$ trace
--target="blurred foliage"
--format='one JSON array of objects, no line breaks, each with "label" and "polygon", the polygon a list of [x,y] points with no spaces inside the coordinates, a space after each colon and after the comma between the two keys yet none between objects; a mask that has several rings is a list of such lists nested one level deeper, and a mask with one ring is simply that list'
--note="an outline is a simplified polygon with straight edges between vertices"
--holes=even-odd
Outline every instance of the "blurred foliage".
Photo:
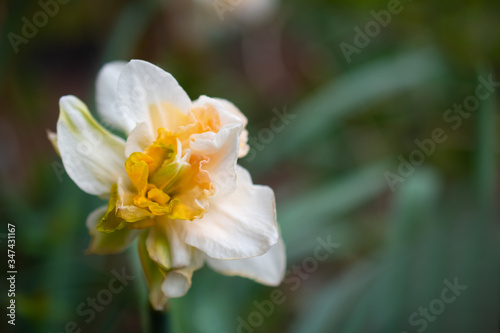
[{"label": "blurred foliage", "polygon": [[[173,74],[193,99],[202,94],[226,98],[234,102],[248,116],[250,136],[257,140],[261,129],[269,128],[274,109],[287,111],[296,117],[250,160],[245,158],[240,162],[251,171],[255,182],[270,185],[276,191],[278,216],[288,254],[288,273],[281,289],[287,300],[248,332],[343,332],[415,332],[423,326],[411,324],[410,316],[440,297],[446,280],[467,285],[467,289],[437,317],[427,321],[425,332],[499,332],[499,176],[499,115],[496,92],[454,130],[443,118],[445,111],[474,93],[480,76],[500,78],[500,1],[402,1],[403,10],[348,62],[339,46],[343,42],[354,45],[355,27],[363,29],[373,18],[371,12],[387,9],[388,1],[342,0],[283,0],[265,21],[241,23],[231,11],[220,21],[211,1],[202,6],[203,0],[69,1],[16,53],[8,40],[9,33],[21,34],[24,16],[30,19],[42,8],[37,1],[9,0],[0,4],[0,24],[3,38],[0,42],[0,160],[2,237],[6,232],[6,223],[16,224],[17,306],[16,332],[63,332],[68,322],[75,321],[84,332],[148,332],[151,325],[172,332],[238,332],[239,319],[247,322],[274,290],[242,278],[221,276],[206,268],[195,273],[191,289],[185,298],[172,300],[168,316],[149,312],[146,291],[134,252],[112,256],[85,256],[89,240],[85,225],[85,216],[102,202],[80,191],[61,169],[60,161],[45,137],[45,129],[55,129],[59,96],[73,93],[93,107],[94,80],[100,66],[109,60],[139,58],[154,62]],[[391,192],[385,177],[386,170],[397,174],[400,156],[406,159],[417,147],[414,140],[430,138],[434,129],[442,127],[449,138]],[[107,286],[114,270],[124,268],[138,278],[88,323],[76,311],[78,306]],[[290,288],[295,269],[313,255],[320,237],[341,244],[332,255],[302,280],[298,289]],[[3,318],[0,331],[13,330]]]}]

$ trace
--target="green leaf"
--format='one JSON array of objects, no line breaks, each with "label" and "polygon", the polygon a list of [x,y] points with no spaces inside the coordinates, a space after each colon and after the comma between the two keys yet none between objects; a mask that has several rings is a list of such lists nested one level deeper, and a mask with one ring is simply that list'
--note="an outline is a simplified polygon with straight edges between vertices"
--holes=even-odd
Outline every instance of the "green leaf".
[{"label": "green leaf", "polygon": [[[377,332],[401,331],[407,315],[405,306],[409,303],[407,298],[411,283],[422,283],[423,277],[419,280],[413,279],[412,272],[415,245],[422,240],[421,235],[433,225],[437,204],[437,198],[440,191],[440,179],[434,171],[424,168],[418,170],[400,189],[395,200],[394,211],[385,248],[379,254],[380,260],[367,263],[365,269],[361,269],[359,265],[354,265],[340,281],[333,280],[325,286],[321,286],[316,296],[301,308],[302,315],[292,327],[296,327],[293,333],[320,333],[329,331],[354,333],[370,331]],[[433,272],[439,272],[440,261],[435,259],[440,256],[428,257],[432,264]],[[432,283],[426,291],[434,291],[436,283],[440,283],[440,278],[428,277],[427,282]],[[439,240],[425,246],[439,246],[443,240]],[[355,189],[361,189],[360,184]]]}]

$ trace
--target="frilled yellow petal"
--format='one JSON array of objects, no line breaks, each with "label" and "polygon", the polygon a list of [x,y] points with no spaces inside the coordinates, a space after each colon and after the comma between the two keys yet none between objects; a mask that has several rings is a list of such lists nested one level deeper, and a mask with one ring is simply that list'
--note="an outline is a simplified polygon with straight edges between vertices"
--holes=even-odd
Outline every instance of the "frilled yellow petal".
[{"label": "frilled yellow petal", "polygon": [[190,165],[183,163],[175,162],[165,164],[151,177],[150,182],[156,186],[159,190],[169,191],[170,188],[174,186],[174,180],[183,172],[181,171]]},{"label": "frilled yellow petal", "polygon": [[148,199],[149,199],[161,205],[165,205],[170,199],[170,196],[168,195],[163,191],[157,188],[154,188],[150,190],[147,195]]},{"label": "frilled yellow petal", "polygon": [[139,196],[137,196],[135,202],[134,200],[135,204],[141,207],[146,208],[154,215],[159,216],[164,215],[169,213],[171,209],[171,205],[161,205],[145,197]]},{"label": "frilled yellow petal", "polygon": [[[191,220],[202,217],[208,207],[208,198],[213,192],[213,187],[208,173],[202,169],[202,164],[208,162],[202,157],[192,157],[189,150],[182,156],[183,146],[177,130],[176,134],[160,127],[157,140],[142,152],[135,152],[130,155],[125,164],[125,168],[132,184],[137,191],[132,203],[140,209],[146,210],[152,214],[158,216],[165,215],[172,219]],[[216,130],[219,122],[217,115],[203,110],[199,110],[199,117],[205,118],[204,122],[211,122],[211,126]],[[130,216],[122,215],[130,222]]]},{"label": "frilled yellow petal", "polygon": [[207,172],[203,170],[203,165],[207,161],[200,159],[196,161],[193,157],[190,166],[183,171],[182,178],[169,190],[173,193],[172,196],[173,205],[172,212],[167,216],[172,219],[193,220],[196,218],[201,218],[208,208],[209,204],[209,197],[213,192],[213,185]]},{"label": "frilled yellow petal", "polygon": [[187,220],[193,220],[197,216],[203,213],[203,209],[194,207],[191,206],[191,207],[182,202],[179,198],[175,198],[172,202],[173,202],[171,212],[168,216],[168,217],[172,219]]},{"label": "frilled yellow petal", "polygon": [[117,211],[116,215],[120,218],[129,223],[135,223],[151,217],[153,214],[147,210],[136,206],[134,205],[125,205],[121,206],[117,206]]},{"label": "frilled yellow petal", "polygon": [[125,169],[132,183],[136,188],[141,195],[145,195],[146,190],[148,182],[149,168],[148,164],[152,163],[154,162],[153,158],[146,154],[137,152],[130,155],[130,157],[126,160],[125,165]]},{"label": "frilled yellow petal", "polygon": [[171,158],[174,152],[172,145],[166,145],[162,143],[155,143],[146,148],[144,153],[148,158],[149,175],[153,175],[156,171],[164,162],[166,160]]},{"label": "frilled yellow petal", "polygon": [[[134,203],[134,199],[136,195],[129,190],[126,185],[124,180],[120,177],[118,180],[118,196],[116,204],[116,215],[121,218],[127,222],[135,222],[143,220],[151,217],[154,215],[146,209],[138,207]],[[139,229],[139,227],[130,225],[128,227]]]},{"label": "frilled yellow petal", "polygon": [[201,218],[204,214],[208,208],[208,195],[202,190],[197,187],[190,190],[179,195],[172,200],[172,208],[170,214],[166,215],[171,219],[188,220],[193,220],[197,218]]},{"label": "frilled yellow petal", "polygon": [[145,229],[154,226],[155,222],[154,218],[146,218],[139,221],[127,224],[127,228],[130,229]]},{"label": "frilled yellow petal", "polygon": [[146,210],[133,205],[126,204],[127,199],[127,195],[123,188],[117,184],[113,184],[111,188],[111,195],[107,209],[96,228],[99,232],[109,233],[117,231],[125,228],[140,229],[148,227],[152,225],[153,221],[150,217],[153,214]]},{"label": "frilled yellow petal", "polygon": [[158,131],[158,136],[156,141],[155,142],[156,144],[160,144],[164,145],[168,147],[173,147],[177,148],[177,144],[178,134],[180,133],[170,131],[163,128],[159,128]]},{"label": "frilled yellow petal", "polygon": [[[147,193],[145,196],[141,195],[141,194],[135,197],[134,202],[138,207],[146,208],[153,214],[158,216],[166,214],[170,212],[171,208],[171,204],[165,204],[169,201],[170,197],[163,192],[163,195],[160,194],[158,189],[151,184],[149,184]],[[160,202],[155,201],[157,198]],[[149,194],[152,193],[152,195]]]}]

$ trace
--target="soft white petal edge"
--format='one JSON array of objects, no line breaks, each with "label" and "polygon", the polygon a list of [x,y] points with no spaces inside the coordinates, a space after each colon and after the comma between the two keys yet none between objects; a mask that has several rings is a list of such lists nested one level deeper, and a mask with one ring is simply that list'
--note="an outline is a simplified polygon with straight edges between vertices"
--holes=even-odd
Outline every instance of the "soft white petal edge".
[{"label": "soft white petal edge", "polygon": [[229,124],[221,128],[215,135],[212,131],[199,134],[195,134],[191,136],[190,149],[197,154],[210,157],[208,163],[203,165],[203,169],[209,172],[211,181],[215,184],[215,191],[213,198],[223,197],[228,195],[235,190],[237,177],[236,170],[238,155],[239,143],[238,138],[242,128],[240,124]]},{"label": "soft white petal edge", "polygon": [[113,127],[121,130],[127,135],[135,126],[135,121],[125,114],[121,113],[118,107],[117,100],[118,81],[120,75],[127,63],[124,61],[114,61],[104,65],[99,72],[96,81],[96,101],[97,111],[99,115],[105,123]]},{"label": "soft white petal edge", "polygon": [[[175,108],[183,114],[187,114],[191,105],[191,101],[189,97],[171,74],[156,66],[148,62],[140,60],[131,60],[121,72],[118,80],[117,101],[118,111],[133,122],[134,126],[143,122],[147,123],[150,129],[152,137],[156,137],[156,130],[161,127],[169,129],[173,126],[169,122],[169,111],[164,109],[165,103]],[[152,113],[155,108],[156,112]]]},{"label": "soft white petal edge", "polygon": [[212,98],[218,102],[228,111],[242,120],[244,128],[240,135],[239,142],[240,142],[239,155],[238,157],[241,158],[247,155],[250,149],[248,142],[248,132],[245,128],[248,122],[246,117],[233,103],[227,100],[220,98]]},{"label": "soft white petal edge", "polygon": [[268,186],[253,185],[248,171],[237,165],[237,186],[234,192],[228,196],[210,203],[210,208],[202,219],[185,222],[182,226],[186,243],[197,248],[212,258],[221,259],[240,259],[252,257],[264,254],[278,241],[279,232],[276,220],[275,200],[273,191]]},{"label": "soft white petal edge", "polygon": [[208,105],[212,106],[218,113],[222,126],[217,133],[209,132],[191,135],[190,147],[193,152],[210,157],[210,161],[203,168],[209,172],[211,179],[215,185],[215,190],[214,198],[219,196],[223,197],[233,192],[236,186],[236,168],[237,160],[241,151],[241,136],[247,121],[244,115],[240,113],[233,104],[224,100],[211,98],[203,95],[193,102],[193,107],[204,107]]},{"label": "soft white petal edge", "polygon": [[66,171],[72,180],[84,191],[93,195],[104,196],[109,195],[111,186],[121,176],[127,177],[124,167],[125,158],[124,154],[125,144],[124,140],[106,130],[92,116],[84,103],[74,96],[65,96],[60,99],[60,113],[57,125],[57,145]]},{"label": "soft white petal edge", "polygon": [[246,126],[247,121],[246,117],[239,111],[235,112],[236,107],[231,103],[225,100],[214,98],[209,97],[205,95],[201,95],[199,98],[192,103],[193,107],[202,107],[207,105],[211,105],[215,108],[218,113],[222,126],[230,124],[239,124],[243,125],[242,127]]},{"label": "soft white petal edge", "polygon": [[232,276],[236,275],[246,277],[254,280],[260,283],[270,286],[278,286],[282,281],[284,277],[286,266],[286,257],[284,244],[281,238],[280,238],[277,244],[272,247],[268,252],[263,255],[245,259],[231,260],[221,260],[208,257],[206,260],[208,265],[213,269],[223,274]]}]

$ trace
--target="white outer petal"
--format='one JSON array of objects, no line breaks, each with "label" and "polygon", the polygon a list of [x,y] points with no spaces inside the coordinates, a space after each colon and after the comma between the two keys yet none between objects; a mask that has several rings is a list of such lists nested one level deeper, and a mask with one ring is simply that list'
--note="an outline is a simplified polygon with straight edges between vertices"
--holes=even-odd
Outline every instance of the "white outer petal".
[{"label": "white outer petal", "polygon": [[202,219],[187,221],[183,224],[185,241],[213,258],[220,259],[240,259],[252,257],[264,254],[278,241],[279,233],[276,218],[274,192],[268,186],[253,185],[249,173],[243,168],[237,165],[238,184],[236,189],[232,194],[217,201],[211,202],[209,210]]},{"label": "white outer petal", "polygon": [[57,143],[65,169],[69,176],[81,189],[90,194],[101,196],[109,195],[111,186],[120,176],[127,177],[124,167],[125,157],[124,158],[125,143],[122,139],[112,134],[100,125],[96,121],[89,112],[85,104],[73,96],[65,96],[60,99],[60,114],[57,124]]},{"label": "white outer petal", "polygon": [[165,295],[170,298],[181,297],[185,295],[191,286],[191,280],[193,272],[203,266],[204,259],[204,255],[197,249],[185,243],[181,238],[182,230],[181,223],[185,223],[187,221],[174,221],[166,219],[162,223],[163,223],[170,247],[173,270],[167,273],[162,283],[162,290]]},{"label": "white outer petal", "polygon": [[[169,221],[166,225],[166,231],[169,243],[172,250],[172,265],[174,269],[177,268],[189,267],[193,269],[199,269],[203,264],[203,257],[199,250],[185,243],[181,236],[182,232],[182,228],[179,226],[179,221]],[[184,223],[186,221],[181,221],[180,223]]]},{"label": "white outer petal", "polygon": [[130,132],[135,127],[135,122],[125,114],[121,113],[120,112],[117,106],[117,98],[118,80],[121,73],[126,66],[126,62],[122,61],[116,61],[105,64],[98,73],[96,83],[96,100],[97,112],[106,124],[121,130],[126,134]]},{"label": "white outer petal", "polygon": [[220,273],[232,276],[237,275],[249,278],[255,280],[260,283],[271,286],[278,286],[282,281],[284,277],[286,266],[286,257],[284,244],[281,237],[277,243],[266,253],[260,256],[245,259],[229,260],[214,259],[209,257],[206,259],[209,266]]},{"label": "white outer petal", "polygon": [[[173,124],[169,124],[169,119],[168,110],[163,110],[162,103],[169,103],[179,109],[180,113],[187,114],[191,104],[191,100],[172,75],[166,72],[160,68],[148,62],[140,60],[131,60],[126,66],[120,75],[118,83],[118,94],[117,99],[119,112],[133,121],[134,126],[143,122],[147,123],[153,136],[156,137],[156,132],[158,128],[163,127],[167,129],[171,128]],[[156,105],[159,110],[164,111],[157,115],[151,115],[151,105]]]}]

